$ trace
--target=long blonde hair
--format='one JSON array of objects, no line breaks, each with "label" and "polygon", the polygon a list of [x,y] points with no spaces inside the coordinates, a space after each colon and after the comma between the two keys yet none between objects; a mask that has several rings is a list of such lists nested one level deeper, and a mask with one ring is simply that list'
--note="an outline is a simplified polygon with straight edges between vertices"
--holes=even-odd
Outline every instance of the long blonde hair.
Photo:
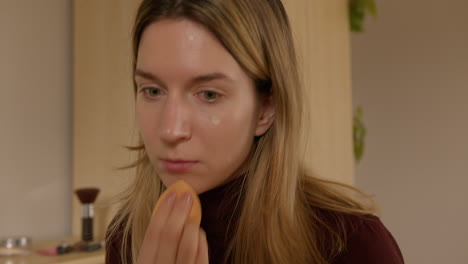
[{"label": "long blonde hair", "polygon": [[[148,25],[162,19],[188,19],[204,26],[211,31],[255,82],[260,93],[271,95],[275,106],[275,119],[270,129],[262,136],[256,139],[252,147],[249,165],[241,193],[242,197],[249,202],[240,204],[240,216],[225,260],[235,264],[256,263],[326,263],[345,248],[346,238],[345,233],[326,223],[320,215],[320,210],[338,213],[366,214],[373,211],[372,205],[366,206],[342,190],[352,190],[366,198],[371,199],[352,187],[315,177],[306,171],[302,157],[304,152],[304,115],[303,88],[300,79],[290,26],[285,10],[280,0],[211,0],[195,1],[173,0],[143,0],[138,11],[135,23],[133,40],[134,70],[141,36]],[[128,167],[136,167],[136,178],[123,195],[121,208],[109,227],[108,236],[109,240],[119,232],[122,236],[122,261],[126,263],[131,252],[132,261],[136,262],[153,207],[164,189],[161,181],[154,172],[142,142],[139,146],[129,148],[138,152],[138,159]],[[344,227],[344,220],[335,213],[338,226]]]}]

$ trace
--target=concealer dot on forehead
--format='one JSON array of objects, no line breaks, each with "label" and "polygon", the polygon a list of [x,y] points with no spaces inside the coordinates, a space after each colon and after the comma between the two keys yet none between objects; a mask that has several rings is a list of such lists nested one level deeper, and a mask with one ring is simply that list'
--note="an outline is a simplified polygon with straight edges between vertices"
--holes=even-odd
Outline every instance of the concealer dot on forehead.
[{"label": "concealer dot on forehead", "polygon": [[196,30],[194,27],[194,25],[190,23],[186,23],[185,26],[185,34],[186,38],[190,41],[194,41],[195,39],[195,35],[194,31]]}]

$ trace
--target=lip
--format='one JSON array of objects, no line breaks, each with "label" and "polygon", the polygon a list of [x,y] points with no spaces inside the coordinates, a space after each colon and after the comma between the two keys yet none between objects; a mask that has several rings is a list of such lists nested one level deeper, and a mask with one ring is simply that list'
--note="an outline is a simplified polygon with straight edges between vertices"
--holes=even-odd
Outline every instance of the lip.
[{"label": "lip", "polygon": [[180,173],[182,172],[186,172],[197,164],[198,164],[198,161],[187,160],[177,159],[161,159],[161,161],[165,169],[166,170],[170,172]]}]

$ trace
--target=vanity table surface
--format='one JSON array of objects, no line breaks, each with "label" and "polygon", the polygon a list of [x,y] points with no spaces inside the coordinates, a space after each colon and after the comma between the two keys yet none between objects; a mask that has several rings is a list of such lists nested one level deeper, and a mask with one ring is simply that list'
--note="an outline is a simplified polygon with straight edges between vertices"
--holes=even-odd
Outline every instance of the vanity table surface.
[{"label": "vanity table surface", "polygon": [[38,254],[35,252],[39,249],[47,249],[52,248],[58,245],[62,242],[67,242],[71,244],[74,242],[78,241],[77,239],[67,238],[65,239],[61,239],[46,241],[38,241],[37,243],[33,240],[32,247],[32,253],[26,256],[4,257],[0,256],[0,264],[104,264],[105,258],[105,252],[102,248],[98,250],[91,252],[73,252],[57,256],[47,256]]}]

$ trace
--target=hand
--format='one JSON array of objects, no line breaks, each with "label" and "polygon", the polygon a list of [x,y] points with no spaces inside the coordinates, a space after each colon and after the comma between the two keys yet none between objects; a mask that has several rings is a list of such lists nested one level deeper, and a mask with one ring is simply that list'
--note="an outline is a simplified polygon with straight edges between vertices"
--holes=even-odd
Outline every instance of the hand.
[{"label": "hand", "polygon": [[175,193],[170,193],[162,203],[156,213],[151,217],[140,252],[137,264],[208,264],[208,249],[206,235],[199,225],[188,218],[189,212],[192,205],[192,198],[188,193],[183,195],[177,199]]}]

